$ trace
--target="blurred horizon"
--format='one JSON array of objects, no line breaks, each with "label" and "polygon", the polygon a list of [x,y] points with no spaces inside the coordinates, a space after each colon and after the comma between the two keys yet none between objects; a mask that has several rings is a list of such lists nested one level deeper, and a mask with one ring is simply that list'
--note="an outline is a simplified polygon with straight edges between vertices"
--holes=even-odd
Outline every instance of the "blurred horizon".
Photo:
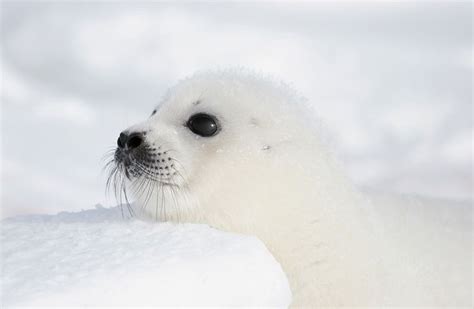
[{"label": "blurred horizon", "polygon": [[105,175],[101,174],[103,154],[113,147],[120,131],[148,116],[168,88],[196,71],[240,67],[270,75],[287,83],[311,102],[328,129],[332,145],[351,178],[357,185],[395,193],[417,194],[437,198],[472,201],[473,176],[472,171],[472,3],[468,1],[442,2],[406,2],[224,3],[159,3],[1,2],[2,81],[1,100],[1,204],[2,217],[30,213],[50,213],[88,209],[99,203],[110,207],[116,203],[105,198]]}]

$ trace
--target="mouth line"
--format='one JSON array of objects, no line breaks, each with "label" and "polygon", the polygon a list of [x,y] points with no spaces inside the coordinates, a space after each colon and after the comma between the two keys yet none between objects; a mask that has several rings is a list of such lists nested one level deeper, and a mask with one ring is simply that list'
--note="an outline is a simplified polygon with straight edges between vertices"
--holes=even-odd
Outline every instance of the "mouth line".
[{"label": "mouth line", "polygon": [[[168,178],[164,178],[157,173],[154,173],[153,171],[140,166],[129,159],[125,160],[116,160],[115,164],[120,172],[124,174],[127,179],[132,182],[137,181],[144,178],[148,181],[151,181],[158,184],[166,186],[175,187],[179,187],[179,185],[167,180],[171,180]],[[135,175],[129,170],[135,171]]]},{"label": "mouth line", "polygon": [[127,175],[127,177],[131,182],[136,181],[141,181],[139,180],[143,177],[148,181],[149,181],[157,185],[164,186],[168,187],[179,188],[179,185],[177,184],[154,178],[146,177],[148,176],[141,175],[141,176],[134,178],[129,178]]}]

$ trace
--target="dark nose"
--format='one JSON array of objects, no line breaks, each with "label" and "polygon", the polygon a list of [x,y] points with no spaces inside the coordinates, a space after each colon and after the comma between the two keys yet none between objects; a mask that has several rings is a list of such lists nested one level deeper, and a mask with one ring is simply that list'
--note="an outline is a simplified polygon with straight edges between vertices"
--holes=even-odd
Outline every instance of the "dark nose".
[{"label": "dark nose", "polygon": [[122,149],[126,147],[131,150],[139,147],[143,142],[143,134],[139,133],[133,133],[129,134],[122,132],[119,137],[117,141],[118,148],[122,148]]}]

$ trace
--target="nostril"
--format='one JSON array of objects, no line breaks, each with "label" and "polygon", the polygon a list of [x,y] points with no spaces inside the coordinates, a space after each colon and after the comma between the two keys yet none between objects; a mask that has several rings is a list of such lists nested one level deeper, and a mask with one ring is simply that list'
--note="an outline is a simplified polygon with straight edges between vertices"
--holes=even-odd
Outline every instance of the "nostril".
[{"label": "nostril", "polygon": [[128,135],[122,132],[119,137],[117,141],[117,143],[118,147],[123,148],[124,148],[128,138]]},{"label": "nostril", "polygon": [[137,148],[142,144],[143,140],[141,134],[133,134],[131,135],[130,135],[126,144],[129,149],[132,149]]}]

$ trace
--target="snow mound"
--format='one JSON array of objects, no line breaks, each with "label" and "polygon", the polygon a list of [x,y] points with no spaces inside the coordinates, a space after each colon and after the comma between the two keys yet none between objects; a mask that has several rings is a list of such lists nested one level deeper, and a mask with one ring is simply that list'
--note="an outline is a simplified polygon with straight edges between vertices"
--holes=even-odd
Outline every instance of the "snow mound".
[{"label": "snow mound", "polygon": [[98,208],[75,213],[62,213],[53,216],[47,215],[25,216],[7,219],[1,222],[1,235],[3,268],[1,285],[3,305],[82,306],[263,306],[286,307],[291,303],[291,294],[287,279],[280,266],[258,238],[222,232],[204,225],[188,224],[153,223],[123,218],[119,208]]}]

